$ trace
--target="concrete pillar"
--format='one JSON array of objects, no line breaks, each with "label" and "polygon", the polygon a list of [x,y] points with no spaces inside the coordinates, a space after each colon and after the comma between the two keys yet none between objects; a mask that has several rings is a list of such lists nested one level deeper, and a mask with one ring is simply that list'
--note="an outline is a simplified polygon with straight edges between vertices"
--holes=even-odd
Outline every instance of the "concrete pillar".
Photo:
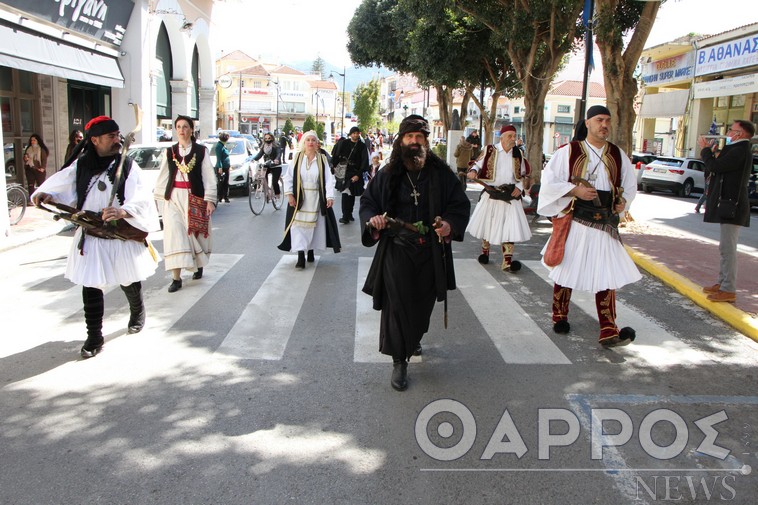
[{"label": "concrete pillar", "polygon": [[199,122],[199,126],[201,138],[204,138],[211,134],[216,132],[216,117],[215,94],[215,88],[201,88],[199,91],[199,102],[198,106]]}]

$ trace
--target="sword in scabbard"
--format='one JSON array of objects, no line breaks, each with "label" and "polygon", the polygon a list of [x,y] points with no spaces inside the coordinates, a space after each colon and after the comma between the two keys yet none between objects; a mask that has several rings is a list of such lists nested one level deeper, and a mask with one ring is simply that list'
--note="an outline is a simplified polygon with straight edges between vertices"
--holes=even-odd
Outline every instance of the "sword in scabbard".
[{"label": "sword in scabbard", "polygon": [[499,191],[496,187],[489,184],[478,178],[474,178],[473,181],[483,186],[488,189],[495,191]]},{"label": "sword in scabbard", "polygon": [[[442,255],[442,264],[443,270],[445,277],[444,281],[445,283],[445,293],[443,302],[444,304],[443,318],[444,328],[447,329],[448,327],[448,304],[447,281],[446,251],[444,242],[443,237],[439,236],[439,240],[438,243],[440,244]],[[440,216],[435,216],[432,226],[435,230],[442,226],[442,220]]]},{"label": "sword in scabbard", "polygon": [[[590,188],[595,188],[590,182],[583,178],[574,175],[571,179],[572,183],[584,186]],[[593,200],[593,204],[597,207],[603,207],[598,195]]]}]

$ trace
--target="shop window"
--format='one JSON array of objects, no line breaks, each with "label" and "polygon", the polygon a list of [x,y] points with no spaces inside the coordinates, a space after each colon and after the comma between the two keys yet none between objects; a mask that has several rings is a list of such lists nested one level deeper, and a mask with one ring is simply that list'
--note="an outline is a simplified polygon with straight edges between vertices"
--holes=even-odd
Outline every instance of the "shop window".
[{"label": "shop window", "polygon": [[30,134],[34,132],[34,123],[33,119],[34,115],[34,101],[26,99],[19,99],[20,111],[20,121],[22,134],[30,133]]},{"label": "shop window", "polygon": [[11,97],[0,97],[0,110],[2,117],[2,128],[4,136],[7,136],[8,134],[13,132],[12,109],[11,108]]},{"label": "shop window", "polygon": [[0,91],[13,91],[13,72],[11,68],[7,67],[0,67]]}]

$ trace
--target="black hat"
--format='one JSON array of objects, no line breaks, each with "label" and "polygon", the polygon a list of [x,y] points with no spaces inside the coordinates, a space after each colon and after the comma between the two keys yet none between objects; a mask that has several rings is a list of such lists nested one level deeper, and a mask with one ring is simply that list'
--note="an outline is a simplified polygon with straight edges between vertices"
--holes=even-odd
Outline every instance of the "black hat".
[{"label": "black hat", "polygon": [[349,131],[349,135],[351,135],[356,132],[360,133],[361,131],[359,127],[355,126],[353,126]]},{"label": "black hat", "polygon": [[597,115],[601,114],[611,116],[611,114],[608,108],[604,106],[600,105],[594,105],[587,110],[586,119],[589,119]]},{"label": "black hat", "polygon": [[421,116],[416,114],[412,114],[403,119],[403,120],[400,124],[398,134],[401,136],[407,133],[414,132],[421,132],[427,136],[430,134],[429,123]]}]

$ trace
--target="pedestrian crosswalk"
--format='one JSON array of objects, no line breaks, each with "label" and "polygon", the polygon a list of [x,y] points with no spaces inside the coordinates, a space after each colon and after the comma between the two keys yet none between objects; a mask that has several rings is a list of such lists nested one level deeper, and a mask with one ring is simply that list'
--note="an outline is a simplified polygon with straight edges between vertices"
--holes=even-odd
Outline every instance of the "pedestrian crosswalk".
[{"label": "pedestrian crosswalk", "polygon": [[[573,326],[570,335],[554,335],[549,317],[551,285],[547,269],[538,261],[523,261],[524,269],[517,275],[505,275],[494,265],[482,266],[474,259],[454,259],[458,292],[454,296],[465,302],[465,308],[459,303],[449,307],[453,319],[473,314],[474,319],[447,331],[451,338],[467,338],[465,332],[485,333],[505,365],[570,365],[593,359],[603,362],[603,352],[621,355],[621,362],[643,366],[660,367],[724,361],[724,349],[711,350],[692,346],[638,309],[619,300],[617,304],[617,319],[620,326],[633,326],[639,336],[632,346],[600,352],[596,343],[597,329],[594,296],[574,291],[570,313]],[[215,343],[214,356],[219,359],[266,360],[271,361],[286,360],[289,342],[302,323],[309,296],[324,296],[320,289],[312,289],[318,276],[320,258],[303,270],[294,269],[295,255],[283,255],[238,314],[231,314],[230,327]],[[54,333],[58,340],[81,341],[85,334],[81,304],[81,287],[69,285],[62,277],[66,263],[62,260],[45,265],[31,265],[5,274],[0,283],[14,288],[0,291],[0,307],[4,307],[3,321],[11,327],[28,326],[28,312],[8,309],[12,307],[36,307],[34,337],[2,348],[5,354],[16,352]],[[165,282],[147,281],[143,290],[148,313],[148,323],[144,331],[151,339],[168,338],[179,333],[175,327],[245,256],[240,254],[214,254],[202,280],[185,282],[184,288],[168,296]],[[327,308],[336,311],[354,311],[353,324],[344,326],[345,338],[353,341],[353,362],[358,363],[387,363],[391,358],[378,352],[379,343],[380,313],[372,309],[372,298],[361,291],[373,258],[360,256],[355,263],[340,263],[339,288],[354,292],[354,305]],[[128,314],[126,304],[117,287],[106,290],[106,317],[104,333],[111,337],[125,331]],[[519,293],[530,291],[545,299],[540,304],[525,304]],[[315,336],[320,328],[312,328]]]}]

